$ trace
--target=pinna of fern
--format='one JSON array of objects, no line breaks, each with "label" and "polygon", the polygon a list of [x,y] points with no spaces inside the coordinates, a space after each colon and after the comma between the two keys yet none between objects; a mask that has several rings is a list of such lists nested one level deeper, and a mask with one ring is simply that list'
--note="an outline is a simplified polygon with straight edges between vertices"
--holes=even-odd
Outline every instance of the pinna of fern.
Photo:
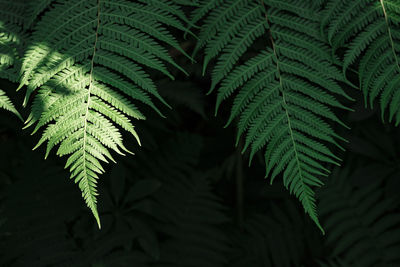
[{"label": "pinna of fern", "polygon": [[110,149],[120,154],[131,153],[123,144],[118,126],[128,131],[140,142],[131,119],[146,119],[132,100],[141,102],[151,107],[160,114],[151,97],[155,97],[161,102],[169,106],[158,93],[155,85],[145,68],[150,68],[161,72],[173,79],[165,64],[169,64],[183,71],[168,54],[164,46],[169,45],[186,55],[168,29],[170,27],[186,31],[183,22],[185,18],[179,6],[168,1],[158,0],[133,2],[121,0],[69,0],[52,1],[35,26],[23,59],[19,89],[25,85],[27,89],[24,105],[28,104],[31,94],[36,91],[31,112],[26,122],[26,127],[36,125],[33,133],[46,126],[40,141],[35,148],[47,142],[46,157],[54,147],[58,145],[57,154],[61,156],[68,155],[66,167],[70,169],[72,179],[77,183],[88,206],[92,211],[100,228],[100,219],[97,211],[96,186],[98,175],[104,171],[100,162],[114,161]]},{"label": "pinna of fern", "polygon": [[[315,196],[312,186],[322,186],[321,176],[327,176],[329,171],[325,164],[338,164],[339,160],[325,144],[330,144],[341,148],[337,140],[345,140],[337,135],[326,120],[345,126],[330,109],[335,108],[347,109],[332,94],[340,95],[350,99],[344,92],[338,83],[344,81],[343,76],[334,64],[328,47],[319,33],[319,19],[315,6],[302,1],[288,0],[282,1],[212,0],[201,1],[200,7],[192,13],[192,23],[196,22],[205,17],[195,52],[205,47],[204,70],[211,59],[217,58],[211,75],[212,83],[210,92],[218,88],[216,111],[224,100],[237,91],[226,127],[238,117],[238,137],[245,135],[244,150],[250,149],[250,158],[263,148],[266,167],[266,177],[270,176],[271,184],[276,176],[283,172],[283,180],[285,187],[299,198],[305,210],[322,231],[316,212]],[[240,61],[252,45],[262,37],[268,44],[263,50],[243,63]]]},{"label": "pinna of fern", "polygon": [[345,46],[345,52],[343,60],[343,72],[347,73],[349,69],[354,66],[359,79],[359,85],[365,97],[365,106],[369,104],[372,108],[375,101],[379,96],[382,119],[383,120],[387,111],[389,121],[394,121],[397,126],[400,122],[400,91],[397,90],[400,84],[400,59],[398,43],[400,39],[400,2],[396,0],[382,0],[378,1],[364,0],[349,0],[341,1],[331,0],[326,3],[322,16],[321,29],[335,51]]},{"label": "pinna of fern", "polygon": [[[14,82],[18,79],[17,69],[20,49],[22,45],[21,34],[21,28],[17,25],[0,21],[0,78],[4,78]],[[23,120],[21,116],[17,110],[14,105],[6,94],[6,92],[0,89],[0,108],[7,110],[15,114],[19,119]]]}]

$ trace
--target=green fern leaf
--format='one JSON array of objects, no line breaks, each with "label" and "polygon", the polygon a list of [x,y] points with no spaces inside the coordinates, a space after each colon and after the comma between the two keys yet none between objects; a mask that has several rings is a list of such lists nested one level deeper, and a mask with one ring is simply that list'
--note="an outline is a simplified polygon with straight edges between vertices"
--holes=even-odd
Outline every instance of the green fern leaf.
[{"label": "green fern leaf", "polygon": [[366,0],[359,0],[357,1],[329,1],[326,7],[325,14],[331,14],[325,18],[321,27],[325,31],[329,41],[335,50],[346,45],[346,51],[343,60],[343,71],[345,72],[351,67],[355,65],[358,72],[360,87],[364,94],[365,100],[365,104],[373,107],[374,102],[379,96],[382,118],[384,120],[385,112],[388,112],[389,121],[394,121],[397,126],[400,122],[400,94],[398,90],[400,69],[399,51],[400,49],[397,43],[400,38],[399,26],[400,22],[400,2],[391,0],[372,1]]},{"label": "green fern leaf", "polygon": [[23,119],[22,117],[16,109],[12,102],[11,101],[7,96],[4,91],[0,89],[0,108],[2,108],[11,112],[15,114],[20,119],[23,121]]},{"label": "green fern leaf", "polygon": [[[344,80],[342,75],[332,62],[328,47],[320,36],[318,29],[319,18],[315,7],[299,1],[268,1],[260,3],[242,0],[226,0],[219,6],[216,1],[204,1],[201,8],[193,14],[194,21],[205,15],[211,8],[215,7],[205,19],[196,50],[205,47],[204,68],[212,58],[218,58],[212,73],[211,92],[219,83],[216,111],[222,102],[237,91],[227,125],[238,117],[238,139],[245,134],[244,151],[250,148],[250,161],[258,150],[265,149],[266,176],[271,176],[271,184],[277,175],[283,172],[284,185],[300,199],[306,212],[322,230],[316,214],[315,196],[312,187],[323,185],[319,176],[326,176],[329,172],[325,164],[336,164],[340,161],[324,143],[336,145],[340,147],[336,140],[342,140],[325,120],[329,120],[344,125],[331,111],[331,107],[346,108],[333,97],[332,93],[349,98],[343,91],[337,82]],[[261,38],[270,41],[270,45],[251,58],[242,63],[240,61],[254,42]]]},{"label": "green fern leaf", "polygon": [[[140,144],[139,137],[130,119],[146,119],[131,100],[136,100],[148,105],[161,114],[150,97],[155,97],[164,104],[168,105],[158,93],[155,85],[145,68],[154,69],[173,79],[165,64],[169,64],[183,71],[169,56],[163,44],[167,44],[186,54],[168,28],[174,28],[181,31],[187,31],[183,23],[186,20],[178,5],[162,0],[137,3],[121,0],[94,0],[90,1],[76,0],[71,1],[61,0],[59,1],[37,1],[31,12],[37,14],[43,11],[45,6],[49,9],[35,25],[34,32],[23,59],[21,70],[21,80],[19,88],[26,85],[27,89],[24,105],[28,104],[31,94],[36,91],[31,112],[26,122],[26,127],[36,124],[33,134],[43,127],[46,127],[36,147],[47,142],[46,157],[56,145],[60,145],[56,153],[61,156],[68,155],[66,167],[70,169],[72,179],[79,184],[84,199],[94,215],[100,228],[100,220],[97,212],[96,187],[98,176],[104,172],[100,162],[114,161],[110,149],[120,154],[131,153],[124,145],[118,127],[125,129],[133,135]],[[45,5],[51,2],[50,6]]]}]

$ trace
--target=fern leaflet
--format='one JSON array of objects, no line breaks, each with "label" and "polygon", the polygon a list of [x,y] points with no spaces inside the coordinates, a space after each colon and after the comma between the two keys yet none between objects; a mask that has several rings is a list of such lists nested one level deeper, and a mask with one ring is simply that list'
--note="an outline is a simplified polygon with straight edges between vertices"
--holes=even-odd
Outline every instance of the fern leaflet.
[{"label": "fern leaflet", "polygon": [[343,60],[343,71],[347,72],[351,66],[356,65],[356,70],[358,74],[360,87],[364,94],[365,100],[365,104],[372,107],[375,100],[380,96],[380,106],[383,121],[387,110],[389,114],[389,121],[394,121],[397,126],[400,122],[400,91],[396,89],[400,86],[400,59],[399,53],[400,49],[397,43],[400,39],[400,33],[399,29],[400,21],[400,4],[398,1],[388,0],[372,1],[368,0],[358,0],[356,1],[328,1],[323,15],[324,19],[321,25],[321,28],[335,50],[346,45],[346,51]]}]

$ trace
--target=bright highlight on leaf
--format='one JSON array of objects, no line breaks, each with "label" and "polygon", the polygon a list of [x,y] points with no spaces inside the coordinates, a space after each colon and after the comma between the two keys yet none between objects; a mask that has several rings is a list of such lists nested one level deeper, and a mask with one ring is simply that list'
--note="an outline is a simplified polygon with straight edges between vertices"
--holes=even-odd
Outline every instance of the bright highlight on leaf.
[{"label": "bright highlight on leaf", "polygon": [[4,91],[0,89],[0,108],[2,108],[6,110],[10,111],[16,115],[20,119],[23,121],[23,119],[22,117],[16,109],[12,102],[11,101],[7,96]]},{"label": "bright highlight on leaf", "polygon": [[[26,122],[26,127],[36,125],[33,134],[45,126],[43,134],[36,147],[47,142],[46,157],[58,145],[57,155],[61,156],[68,155],[66,167],[70,169],[72,179],[79,184],[84,199],[94,215],[100,228],[100,220],[97,210],[97,195],[96,184],[100,174],[104,172],[101,162],[114,161],[110,149],[120,154],[132,153],[125,147],[118,127],[130,132],[140,144],[139,137],[130,119],[146,119],[133,102],[138,101],[148,105],[159,113],[151,98],[152,96],[167,105],[158,93],[155,84],[144,69],[151,68],[157,70],[173,79],[164,63],[168,63],[183,71],[169,55],[165,47],[169,45],[185,54],[172,34],[167,30],[166,26],[186,31],[183,21],[184,17],[179,6],[161,0],[133,2],[118,0],[63,0],[52,2],[36,24],[22,63],[20,88],[26,85],[27,89],[24,105],[27,105],[32,94],[36,91],[32,106],[32,110]],[[47,5],[41,6],[37,2],[36,13],[41,12]]]},{"label": "bright highlight on leaf", "polygon": [[362,0],[348,0],[344,1],[328,1],[322,17],[324,18],[321,25],[321,29],[328,39],[335,51],[344,46],[346,50],[343,60],[343,72],[348,72],[354,63],[359,62],[357,69],[360,86],[365,98],[365,105],[373,106],[375,101],[379,99],[382,117],[383,121],[388,111],[388,121],[394,121],[396,125],[400,125],[400,90],[398,90],[400,83],[400,46],[399,48],[400,34],[399,28],[400,22],[400,2],[396,0],[382,0],[378,1]]}]

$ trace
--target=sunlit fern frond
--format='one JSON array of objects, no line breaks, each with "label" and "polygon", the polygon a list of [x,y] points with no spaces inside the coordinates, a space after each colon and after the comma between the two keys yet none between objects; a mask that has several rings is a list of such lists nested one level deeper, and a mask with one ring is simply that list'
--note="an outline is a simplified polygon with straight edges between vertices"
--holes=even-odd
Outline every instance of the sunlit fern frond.
[{"label": "sunlit fern frond", "polygon": [[[161,113],[152,102],[151,96],[166,104],[160,96],[154,83],[145,69],[154,69],[173,79],[166,65],[168,64],[182,70],[169,55],[165,46],[168,45],[184,54],[176,39],[170,32],[170,28],[187,31],[183,24],[183,14],[178,6],[169,1],[159,0],[134,2],[121,0],[75,0],[71,1],[61,0],[51,2],[46,11],[35,25],[33,33],[23,59],[21,70],[20,88],[26,85],[27,89],[24,105],[28,103],[31,94],[37,91],[32,106],[32,110],[26,122],[26,127],[36,124],[34,133],[42,127],[46,127],[37,146],[47,142],[46,158],[53,147],[59,145],[57,154],[61,156],[69,155],[66,166],[71,170],[71,178],[78,182],[84,198],[100,226],[100,222],[97,211],[96,184],[99,175],[104,171],[100,162],[114,161],[110,149],[120,154],[130,153],[123,143],[118,126],[131,133],[139,143],[139,138],[130,119],[146,119],[131,100],[139,101],[153,108],[156,112]],[[42,5],[51,1],[36,1],[38,5]],[[44,6],[39,6],[37,10],[42,11]]]}]

